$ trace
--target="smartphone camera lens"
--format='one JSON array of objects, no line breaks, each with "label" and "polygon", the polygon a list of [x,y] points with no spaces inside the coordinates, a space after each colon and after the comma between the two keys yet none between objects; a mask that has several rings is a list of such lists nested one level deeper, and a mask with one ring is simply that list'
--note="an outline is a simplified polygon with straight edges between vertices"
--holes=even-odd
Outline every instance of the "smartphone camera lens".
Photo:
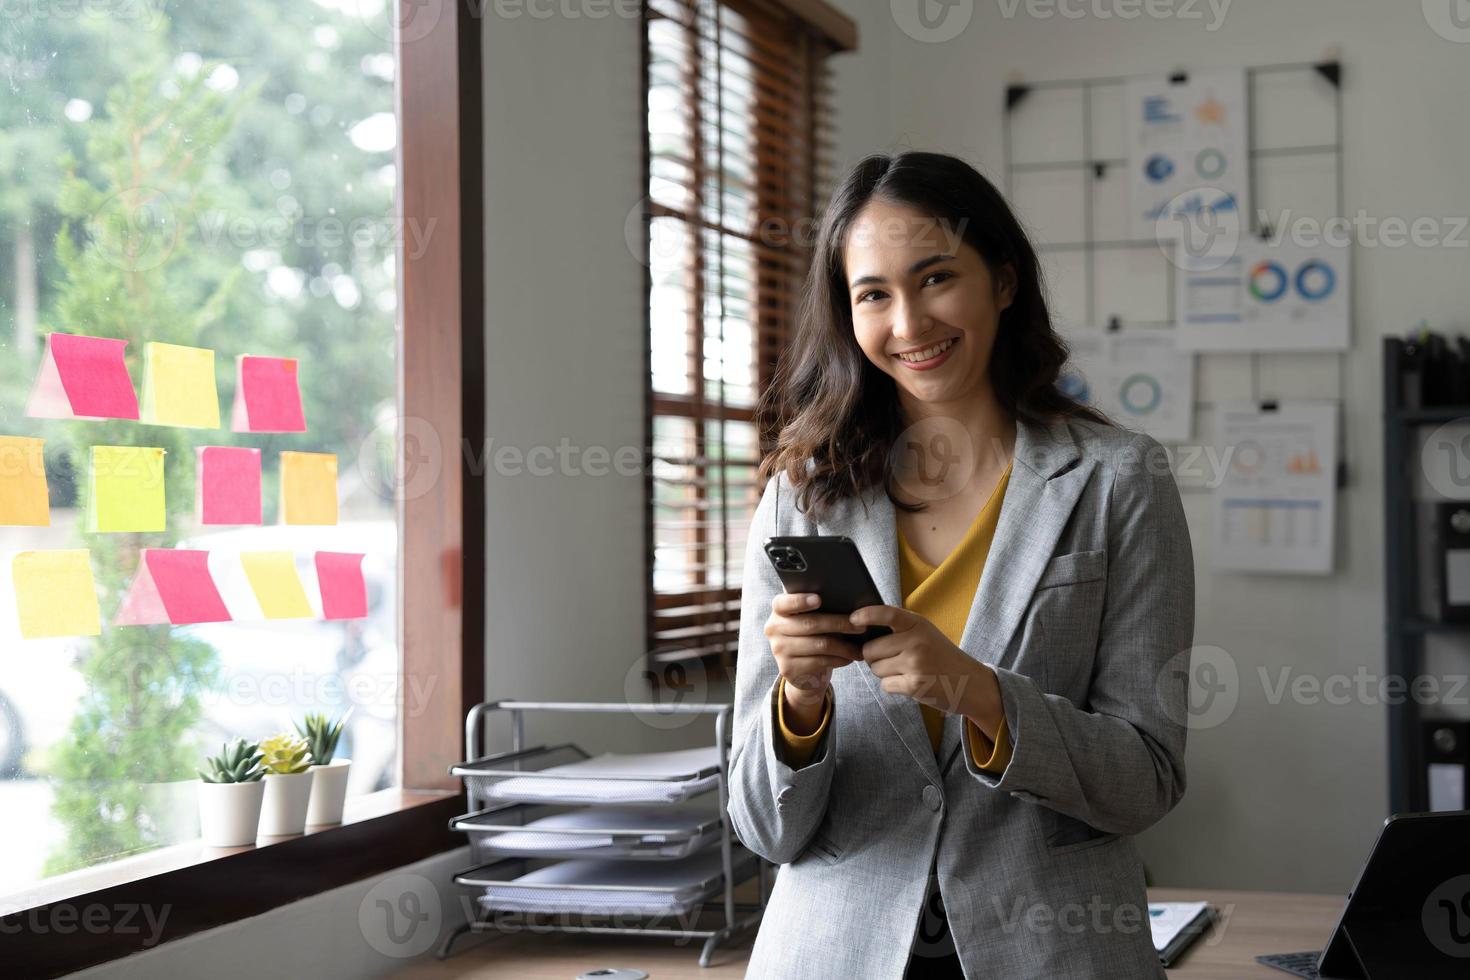
[{"label": "smartphone camera lens", "polygon": [[807,566],[799,550],[789,546],[779,546],[771,549],[770,553],[773,563],[779,571],[801,572],[806,570]]}]

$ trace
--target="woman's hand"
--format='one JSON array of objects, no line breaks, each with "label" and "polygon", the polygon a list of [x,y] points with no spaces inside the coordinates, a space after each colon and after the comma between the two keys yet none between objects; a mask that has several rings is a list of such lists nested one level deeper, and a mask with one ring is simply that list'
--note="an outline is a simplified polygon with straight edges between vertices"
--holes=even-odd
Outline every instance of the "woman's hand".
[{"label": "woman's hand", "polygon": [[888,625],[894,632],[863,644],[862,654],[885,691],[900,694],[947,713],[964,715],[974,721],[986,736],[993,739],[1003,713],[998,682],[989,666],[965,653],[926,618],[908,609],[876,604],[856,610],[849,619],[860,631],[874,625]]},{"label": "woman's hand", "polygon": [[852,640],[826,634],[860,634],[864,629],[853,625],[846,614],[819,612],[820,596],[809,593],[781,594],[773,596],[771,613],[764,628],[780,673],[787,680],[784,686],[785,712],[788,723],[798,735],[815,731],[820,722],[824,700],[833,669],[862,659],[862,649]]}]

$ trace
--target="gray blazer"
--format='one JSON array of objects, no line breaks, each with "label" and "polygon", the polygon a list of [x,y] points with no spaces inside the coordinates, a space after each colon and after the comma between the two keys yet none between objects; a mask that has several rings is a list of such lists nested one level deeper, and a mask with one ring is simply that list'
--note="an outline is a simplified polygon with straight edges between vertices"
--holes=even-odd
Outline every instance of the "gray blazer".
[{"label": "gray blazer", "polygon": [[1048,426],[1021,423],[999,523],[959,647],[995,669],[1014,749],[1006,770],[997,776],[975,767],[961,715],[946,715],[937,760],[915,700],[884,691],[866,662],[837,668],[832,679],[835,716],[809,764],[796,771],[784,762],[774,714],[777,668],[763,629],[780,583],[761,549],[765,538],[776,533],[845,535],[855,540],[887,605],[901,605],[894,507],[879,487],[816,522],[800,511],[783,475],[778,509],[769,481],[751,525],[745,559],[728,810],[741,842],[780,867],[746,974],[755,980],[902,980],[910,953],[941,953],[920,921],[938,891],[967,978],[1163,978],[1151,941],[1143,869],[1131,838],[1163,817],[1182,798],[1194,603],[1192,547],[1176,485],[1161,446],[1148,436],[1081,420]]}]

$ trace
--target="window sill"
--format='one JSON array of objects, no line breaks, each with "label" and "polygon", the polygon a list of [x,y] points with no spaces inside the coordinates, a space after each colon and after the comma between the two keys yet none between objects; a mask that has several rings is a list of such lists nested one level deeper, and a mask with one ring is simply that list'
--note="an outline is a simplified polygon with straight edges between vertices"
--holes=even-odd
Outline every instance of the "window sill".
[{"label": "window sill", "polygon": [[[392,789],[348,799],[343,824],[309,829],[304,835],[261,839],[253,846],[214,849],[193,841],[45,880],[19,894],[0,897],[0,959],[21,968],[19,976],[57,977],[266,911],[464,845],[464,838],[447,830],[450,819],[465,810],[464,795]],[[229,881],[229,888],[218,887],[221,877]]]}]

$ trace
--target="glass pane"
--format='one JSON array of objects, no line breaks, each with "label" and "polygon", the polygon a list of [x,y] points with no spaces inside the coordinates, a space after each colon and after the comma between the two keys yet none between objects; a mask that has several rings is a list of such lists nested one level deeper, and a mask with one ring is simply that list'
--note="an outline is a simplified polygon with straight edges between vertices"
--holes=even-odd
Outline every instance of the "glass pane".
[{"label": "glass pane", "polygon": [[[392,470],[396,397],[395,247],[421,248],[427,230],[395,217],[394,62],[386,11],[346,0],[255,0],[247,4],[69,4],[45,16],[0,18],[0,50],[11,82],[0,108],[0,366],[0,435],[43,438],[50,526],[0,528],[0,791],[0,894],[15,893],[37,879],[198,836],[195,768],[227,738],[259,739],[288,730],[310,709],[350,717],[336,755],[351,758],[350,794],[396,784],[398,692],[396,544]],[[135,387],[144,380],[143,345],[155,341],[213,351],[220,427],[188,428],[126,420],[45,420],[27,415],[26,402],[52,331],[127,340],[125,364]],[[100,635],[22,639],[11,560],[17,552],[87,549],[102,619]],[[184,626],[112,624],[146,549],[206,550],[208,573],[233,621]],[[86,516],[92,446],[161,447],[165,530],[90,531]],[[307,432],[273,434],[233,432],[231,412],[241,354],[296,359]],[[196,450],[205,446],[250,447],[261,451],[262,524],[202,525],[196,513]],[[337,524],[279,527],[280,453],[287,450],[337,454]],[[268,621],[239,557],[246,552],[285,552],[292,556],[311,616]],[[367,617],[325,620],[314,556],[317,551],[366,553]],[[160,412],[176,387],[159,374]]]},{"label": "glass pane", "polygon": [[672,394],[687,394],[690,390],[689,284],[691,280],[689,273],[690,238],[686,224],[676,219],[659,217],[650,221],[650,266],[652,286],[650,297],[650,369],[654,391]]}]

